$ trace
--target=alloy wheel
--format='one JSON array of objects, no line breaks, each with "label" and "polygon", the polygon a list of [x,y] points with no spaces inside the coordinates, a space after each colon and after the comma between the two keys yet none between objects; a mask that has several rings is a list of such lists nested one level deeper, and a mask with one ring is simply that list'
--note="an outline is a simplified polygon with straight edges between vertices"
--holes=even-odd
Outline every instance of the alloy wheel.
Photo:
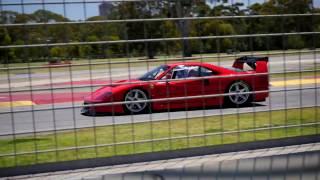
[{"label": "alloy wheel", "polygon": [[[128,92],[125,97],[125,102],[128,102],[125,105],[126,109],[131,112],[134,113],[138,113],[144,111],[148,104],[148,102],[134,102],[137,101],[143,101],[148,99],[146,93],[139,89],[133,89]],[[131,102],[133,103],[130,103]]]},{"label": "alloy wheel", "polygon": [[229,93],[233,95],[229,95],[229,99],[233,104],[237,105],[241,105],[247,103],[249,99],[250,95],[250,94],[247,93],[250,92],[248,85],[242,82],[236,82],[231,85],[229,89]]}]

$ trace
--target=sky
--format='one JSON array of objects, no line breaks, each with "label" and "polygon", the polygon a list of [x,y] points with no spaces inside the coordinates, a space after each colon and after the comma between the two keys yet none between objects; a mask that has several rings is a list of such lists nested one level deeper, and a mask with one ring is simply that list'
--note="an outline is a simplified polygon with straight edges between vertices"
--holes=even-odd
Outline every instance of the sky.
[{"label": "sky", "polygon": [[[44,9],[47,10],[63,15],[72,20],[83,20],[89,17],[96,16],[99,14],[98,7],[99,3],[90,3],[94,1],[90,0],[88,0],[84,1],[89,3],[85,3],[84,4],[82,0],[64,0],[64,2],[80,2],[82,3],[67,4],[63,4],[63,0],[4,0],[0,0],[0,2],[2,1],[1,10],[8,10],[15,11],[21,13],[23,12],[29,14],[40,9]],[[21,6],[21,1],[23,1],[24,5],[25,6]],[[37,4],[31,4],[29,3],[39,3]],[[45,4],[47,3],[54,3],[52,4]],[[11,4],[9,5],[2,5],[4,4]],[[43,4],[40,2],[44,2]]]},{"label": "sky", "polygon": [[[80,0],[0,0],[0,10],[8,10],[15,11],[21,13],[23,12],[28,14],[32,13],[37,10],[42,9],[48,10],[65,16],[71,20],[83,20],[93,16],[97,16],[99,14],[98,5],[101,3],[96,3],[100,0],[84,0],[86,1]],[[230,0],[230,2],[243,2],[245,5],[263,2],[267,0]],[[315,6],[320,8],[320,0],[313,0]],[[212,5],[218,4],[213,0],[206,0]],[[71,4],[65,4],[62,2],[78,2]],[[23,5],[21,7],[21,1]],[[36,5],[31,3],[37,3]]]}]

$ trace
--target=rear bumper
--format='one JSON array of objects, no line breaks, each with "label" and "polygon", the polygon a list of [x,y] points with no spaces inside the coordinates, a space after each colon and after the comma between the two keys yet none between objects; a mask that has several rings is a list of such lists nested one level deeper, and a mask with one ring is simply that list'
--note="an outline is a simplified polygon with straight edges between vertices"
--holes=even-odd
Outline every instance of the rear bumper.
[{"label": "rear bumper", "polygon": [[269,96],[269,92],[264,92],[262,93],[258,93],[254,94],[253,102],[254,100],[254,102],[258,102],[265,101],[268,96]]}]

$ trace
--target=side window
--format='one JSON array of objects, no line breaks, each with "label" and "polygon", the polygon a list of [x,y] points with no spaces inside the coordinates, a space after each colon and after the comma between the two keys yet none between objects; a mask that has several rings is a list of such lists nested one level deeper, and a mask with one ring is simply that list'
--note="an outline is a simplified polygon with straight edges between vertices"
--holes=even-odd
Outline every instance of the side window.
[{"label": "side window", "polygon": [[203,67],[200,67],[200,76],[202,77],[207,76],[211,76],[215,74],[217,73],[215,73],[211,70]]},{"label": "side window", "polygon": [[166,78],[172,77],[169,79],[179,79],[195,77],[208,76],[214,75],[215,73],[211,70],[203,67],[197,66],[190,66],[180,65],[176,67],[169,72],[168,72],[167,76],[163,77],[163,79],[168,79]]},{"label": "side window", "polygon": [[185,78],[187,77],[187,73],[186,73],[187,71],[185,70],[185,66],[178,66],[174,68],[167,73],[162,79],[178,79]]},{"label": "side window", "polygon": [[186,72],[185,67],[181,68],[175,68],[173,72],[172,79],[177,79],[186,78],[186,74],[187,76]]},{"label": "side window", "polygon": [[173,70],[167,73],[172,75],[170,75],[171,77],[171,79],[181,79],[186,78],[188,77],[189,67],[190,66],[178,65],[180,66],[177,66],[173,69],[171,69]]},{"label": "side window", "polygon": [[187,69],[188,73],[187,77],[199,77],[200,75],[199,70],[199,66],[188,66],[188,71]]},{"label": "side window", "polygon": [[167,79],[172,79],[172,73],[173,73],[171,69],[168,73],[167,71],[167,74],[166,74],[161,78],[162,80]]}]

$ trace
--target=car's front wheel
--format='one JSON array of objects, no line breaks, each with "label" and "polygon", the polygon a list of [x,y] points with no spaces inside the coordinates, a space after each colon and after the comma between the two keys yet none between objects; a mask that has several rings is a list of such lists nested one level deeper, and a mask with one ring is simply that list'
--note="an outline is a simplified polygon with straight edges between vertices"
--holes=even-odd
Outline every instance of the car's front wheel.
[{"label": "car's front wheel", "polygon": [[140,89],[132,89],[126,93],[124,99],[125,103],[124,106],[124,110],[128,113],[135,114],[145,112],[149,107],[149,102],[147,102],[148,98],[147,94],[142,90]]},{"label": "car's front wheel", "polygon": [[229,95],[225,97],[227,98],[226,99],[227,103],[232,105],[239,106],[247,104],[251,101],[250,87],[246,83],[241,81],[238,81],[233,83],[229,86],[227,93],[228,91]]}]

